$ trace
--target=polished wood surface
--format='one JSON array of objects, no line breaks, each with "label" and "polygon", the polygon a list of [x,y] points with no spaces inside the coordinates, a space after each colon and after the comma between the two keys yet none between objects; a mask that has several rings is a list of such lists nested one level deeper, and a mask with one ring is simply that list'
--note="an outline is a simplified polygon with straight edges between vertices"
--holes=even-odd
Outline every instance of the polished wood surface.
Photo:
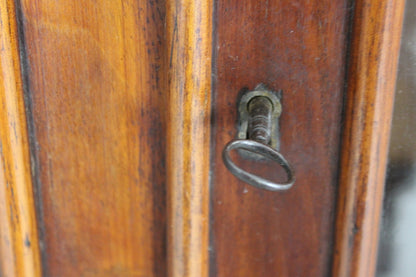
[{"label": "polished wood surface", "polygon": [[41,244],[43,248],[43,266],[45,276],[164,276],[166,272],[166,196],[165,141],[166,131],[165,112],[166,94],[161,69],[163,64],[165,7],[163,2],[151,1],[77,1],[21,0],[21,17],[27,63],[28,88],[33,156],[35,168]]},{"label": "polished wood surface", "polygon": [[172,49],[165,64],[169,66],[169,95],[167,104],[168,110],[167,154],[168,192],[168,275],[180,277],[195,276],[201,277],[208,276],[209,189],[209,155],[211,94],[212,14],[212,0],[177,0],[168,2],[167,9],[167,49]]},{"label": "polished wood surface", "polygon": [[[344,1],[235,0],[97,1],[1,0],[0,146],[0,276],[330,276],[348,276],[373,276],[376,257],[377,240],[399,39],[403,0],[372,0]],[[243,89],[253,89],[259,82],[283,91],[283,113],[280,119],[281,152],[295,168],[297,180],[293,188],[286,192],[261,191],[237,180],[224,166],[220,155],[225,144],[236,136],[236,100]],[[253,172],[280,181],[284,172],[269,163],[254,163],[242,160],[239,164]],[[347,87],[344,117],[342,113],[345,87]]]},{"label": "polished wood surface", "polygon": [[41,265],[33,195],[28,138],[27,132],[22,78],[20,64],[18,35],[14,1],[0,0],[0,118],[0,276],[41,276]]},{"label": "polished wood surface", "polygon": [[374,276],[377,258],[377,251],[380,220],[381,216],[383,191],[394,94],[404,4],[403,0],[362,0],[356,1],[352,28],[348,77],[342,149],[341,167],[337,208],[336,235],[334,254],[333,276],[341,277],[346,276],[361,277]]},{"label": "polished wood surface", "polygon": [[[330,272],[333,237],[334,211],[337,181],[338,155],[340,145],[341,113],[343,91],[348,9],[346,1],[261,1],[253,0],[249,1],[221,0],[216,5],[216,41],[214,45],[216,52],[214,105],[212,175],[212,239],[213,257],[211,263],[211,276],[328,276]],[[280,119],[281,133],[281,152],[295,168],[297,180],[293,188],[286,192],[272,192],[256,189],[237,180],[225,167],[221,158],[221,152],[225,144],[236,136],[236,102],[239,91],[245,87],[251,89],[262,82],[276,90],[283,89],[283,112]],[[278,180],[282,172],[264,164],[245,164],[253,172]]]}]

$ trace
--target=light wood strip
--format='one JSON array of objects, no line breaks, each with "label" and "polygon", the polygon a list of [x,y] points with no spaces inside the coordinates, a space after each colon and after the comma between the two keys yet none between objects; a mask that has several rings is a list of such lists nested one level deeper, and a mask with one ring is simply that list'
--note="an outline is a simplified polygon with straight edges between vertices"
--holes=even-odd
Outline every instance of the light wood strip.
[{"label": "light wood strip", "polygon": [[21,69],[20,65],[19,48],[16,17],[16,11],[14,1],[10,0],[1,0],[0,5],[0,70],[0,182],[0,275],[9,277],[16,276],[41,276],[41,266],[31,177],[28,137],[25,114]]},{"label": "light wood strip", "polygon": [[168,56],[169,76],[167,163],[168,181],[168,266],[169,276],[208,276],[208,238],[209,210],[208,206],[209,152],[211,76],[212,14],[212,0],[178,0],[168,1],[167,10],[167,44],[170,51]]},{"label": "light wood strip", "polygon": [[348,84],[346,99],[345,122],[343,136],[340,181],[336,227],[336,238],[333,268],[333,276],[369,277],[375,274],[380,219],[382,208],[382,202],[394,93],[404,4],[404,0],[360,0],[355,3],[349,61]]}]

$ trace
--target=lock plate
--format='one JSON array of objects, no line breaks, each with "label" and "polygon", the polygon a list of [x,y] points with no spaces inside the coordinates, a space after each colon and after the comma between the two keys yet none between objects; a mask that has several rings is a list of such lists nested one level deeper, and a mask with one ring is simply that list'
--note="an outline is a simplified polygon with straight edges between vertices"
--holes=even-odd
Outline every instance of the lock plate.
[{"label": "lock plate", "polygon": [[[250,121],[249,105],[250,101],[257,97],[264,97],[268,99],[272,104],[272,108],[270,116],[270,141],[266,144],[279,152],[280,146],[279,117],[282,111],[281,99],[282,95],[282,90],[277,91],[273,91],[269,89],[263,84],[259,84],[254,90],[245,92],[240,98],[238,104],[238,126],[237,139],[253,139],[249,137],[249,119]],[[244,150],[239,151],[239,153],[243,158],[250,159],[259,160],[263,160],[265,158],[255,154]]]}]

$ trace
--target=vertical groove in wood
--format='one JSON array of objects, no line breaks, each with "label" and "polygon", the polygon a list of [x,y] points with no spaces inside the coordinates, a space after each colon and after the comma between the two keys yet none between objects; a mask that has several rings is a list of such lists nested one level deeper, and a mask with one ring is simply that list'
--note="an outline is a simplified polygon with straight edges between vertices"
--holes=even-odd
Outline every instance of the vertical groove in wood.
[{"label": "vertical groove in wood", "polygon": [[0,145],[0,259],[0,275],[9,277],[14,276],[41,276],[41,268],[39,246],[37,233],[30,165],[28,138],[24,105],[23,88],[20,63],[15,3],[11,0],[1,0],[0,7],[0,62]]},{"label": "vertical groove in wood", "polygon": [[333,276],[357,276],[361,277],[374,276],[376,263],[378,242],[379,224],[382,208],[382,200],[393,102],[404,4],[404,0],[361,0],[356,2],[353,19],[348,77],[348,85],[346,97],[346,109],[342,148],[340,181],[336,227],[336,238],[333,267]]},{"label": "vertical groove in wood", "polygon": [[208,0],[178,0],[167,2],[167,51],[169,51],[167,63],[169,67],[168,75],[169,91],[167,158],[168,186],[168,269],[170,276],[208,276],[208,246],[209,212],[208,197],[209,175],[210,100],[211,92],[212,2]]}]

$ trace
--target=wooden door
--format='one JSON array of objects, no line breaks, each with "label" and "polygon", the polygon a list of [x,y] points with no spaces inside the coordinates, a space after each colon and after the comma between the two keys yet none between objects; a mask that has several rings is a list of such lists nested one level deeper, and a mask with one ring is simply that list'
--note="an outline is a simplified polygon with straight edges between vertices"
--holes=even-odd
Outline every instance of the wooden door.
[{"label": "wooden door", "polygon": [[[1,0],[0,181],[0,276],[374,276],[379,220],[403,7],[403,0],[310,1],[258,0],[72,1],[30,0]],[[236,136],[237,96],[245,88],[252,89],[261,82],[276,90],[283,89],[281,125],[281,151],[295,167],[297,182],[287,192],[271,192],[252,187],[236,179],[224,166],[221,157],[222,147]],[[245,164],[259,175],[280,179],[283,173],[264,163]]]}]

